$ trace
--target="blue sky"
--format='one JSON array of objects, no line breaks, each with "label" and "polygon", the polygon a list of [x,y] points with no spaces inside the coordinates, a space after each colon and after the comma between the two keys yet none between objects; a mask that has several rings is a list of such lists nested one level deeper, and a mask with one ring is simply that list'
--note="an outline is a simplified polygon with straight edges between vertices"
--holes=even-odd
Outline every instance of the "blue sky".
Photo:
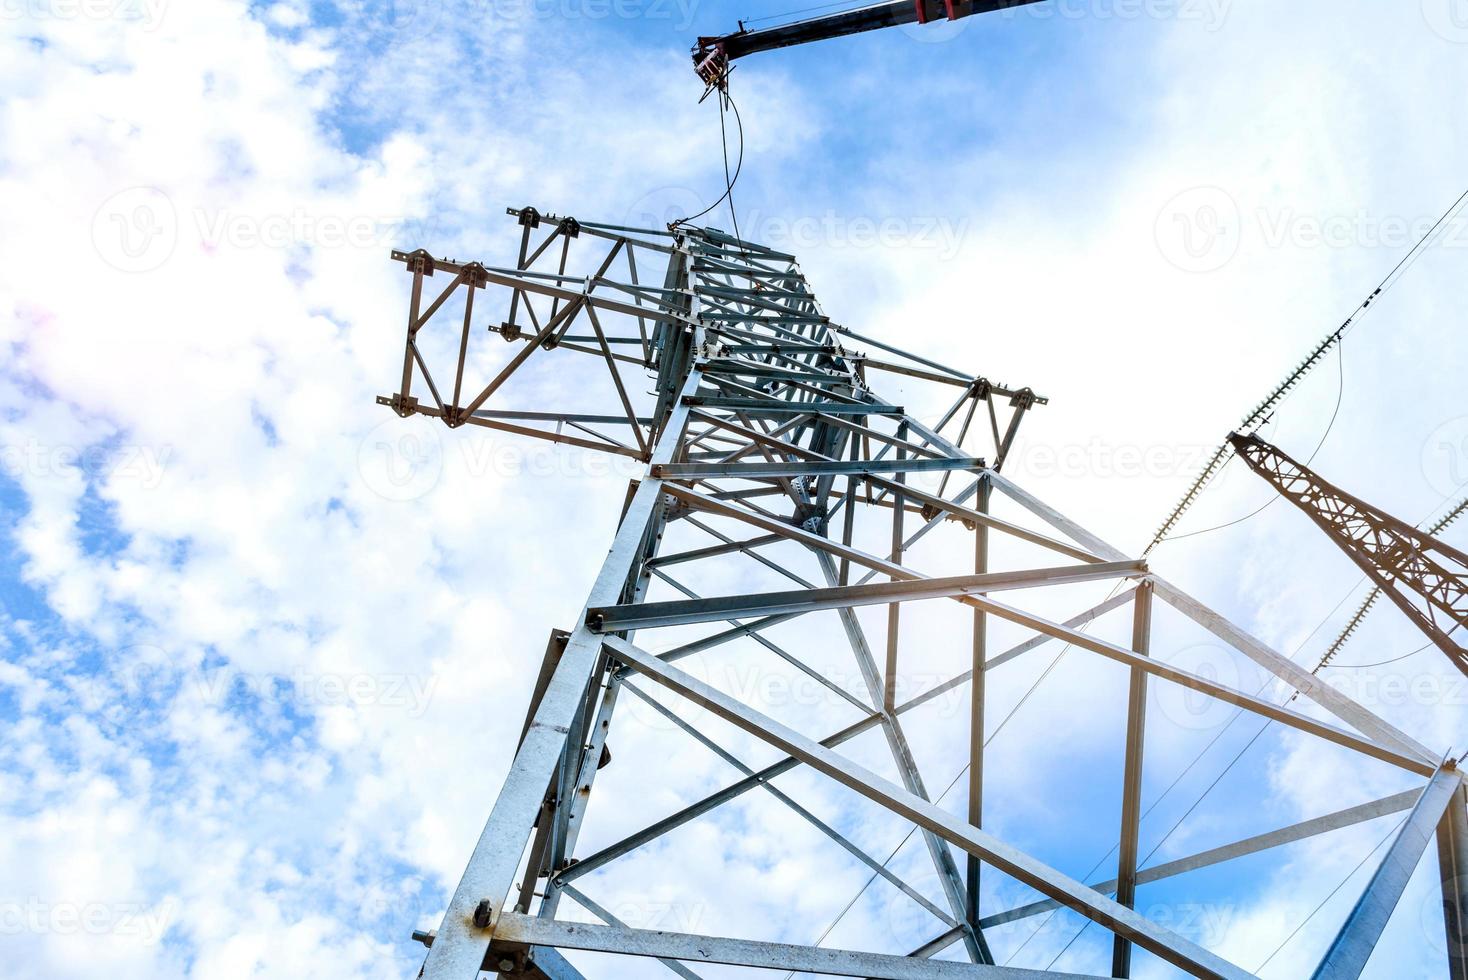
[{"label": "blue sky", "polygon": [[[0,251],[0,515],[0,674],[3,924],[18,973],[49,977],[406,976],[417,966],[410,930],[433,926],[501,779],[548,628],[573,620],[612,528],[629,471],[589,468],[571,455],[404,424],[373,404],[397,371],[406,287],[390,247],[502,261],[517,243],[504,207],[526,204],[610,222],[704,205],[723,189],[718,123],[687,62],[692,39],[791,5],[629,0],[619,17],[588,1],[419,0],[394,4],[127,0],[86,10],[35,0],[0,16]],[[744,234],[793,251],[838,322],[1051,397],[1023,429],[1011,476],[1121,548],[1137,552],[1215,443],[1322,334],[1339,323],[1463,188],[1468,28],[1457,2],[1088,1],[755,56],[734,74],[747,140],[735,201]],[[1306,456],[1341,407],[1315,462],[1326,476],[1414,522],[1451,505],[1468,476],[1468,409],[1462,404],[1465,229],[1453,227],[1277,412],[1267,437]],[[865,879],[851,862],[811,858],[789,817],[761,799],[597,882],[604,900],[713,930],[809,942]],[[1070,655],[995,740],[995,827],[1080,876],[1111,846],[1121,718],[1104,707],[1126,678]],[[1283,503],[1235,526],[1162,546],[1154,567],[1285,652],[1312,664],[1365,592],[1354,569]],[[1389,828],[1375,824],[1142,894],[1144,900],[1250,970],[1286,938]],[[1276,732],[1261,737],[1158,852],[1168,858],[1403,788],[1391,776]],[[1332,679],[1433,748],[1465,747],[1461,679],[1430,650],[1382,670],[1337,670]],[[647,793],[611,766],[589,847],[726,780],[695,747],[677,748],[687,767]],[[1421,868],[1370,976],[1437,976],[1432,860]],[[1147,797],[1159,795],[1229,719],[1159,700]],[[1255,733],[1247,718],[1228,730],[1143,824],[1150,849]],[[904,834],[816,777],[789,783],[877,853]],[[1268,491],[1234,463],[1179,529],[1197,531],[1250,513]],[[1323,948],[1363,879],[1356,875],[1261,974],[1294,977]],[[1421,644],[1399,615],[1381,608],[1341,662],[1383,661]],[[1178,624],[1163,624],[1158,654],[1255,683],[1258,677]],[[874,893],[831,936],[833,944],[921,928]],[[933,786],[944,787],[960,763],[942,715],[913,731]],[[1061,915],[1014,962],[1044,967],[1080,924]],[[1056,966],[1102,971],[1107,945],[1093,927]],[[994,682],[1001,715],[1039,675],[1049,656]],[[625,751],[665,747],[666,733],[634,720]],[[686,885],[655,876],[691,853],[703,862]],[[917,388],[890,385],[895,399],[937,413]],[[1396,698],[1384,684],[1418,681],[1429,696]],[[911,844],[894,866],[918,868]]]}]

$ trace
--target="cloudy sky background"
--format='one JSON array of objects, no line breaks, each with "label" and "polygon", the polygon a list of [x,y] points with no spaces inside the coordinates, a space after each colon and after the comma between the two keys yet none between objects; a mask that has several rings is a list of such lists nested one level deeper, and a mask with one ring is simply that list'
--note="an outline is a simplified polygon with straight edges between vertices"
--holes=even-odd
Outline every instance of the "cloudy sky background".
[{"label": "cloudy sky background", "polygon": [[[0,1],[0,251],[0,438],[6,558],[0,570],[0,801],[5,945],[19,975],[45,977],[401,977],[417,968],[410,930],[434,925],[499,786],[549,627],[572,622],[606,546],[629,473],[567,453],[399,420],[373,404],[399,370],[407,282],[390,247],[503,261],[516,242],[507,204],[638,224],[703,206],[723,189],[718,120],[686,64],[690,40],[791,4],[513,2],[506,0],[244,4],[220,0]],[[735,72],[746,158],[735,198],[745,235],[797,251],[830,316],[859,330],[1052,398],[1023,428],[1009,475],[1119,547],[1136,553],[1221,436],[1384,276],[1465,185],[1468,12],[1459,1],[1073,0],[927,31],[893,31],[749,60]],[[1441,513],[1468,482],[1468,408],[1461,399],[1468,229],[1459,221],[1282,406],[1265,434],[1298,457],[1315,448],[1321,472],[1412,522]],[[633,924],[812,942],[867,876],[762,798],[585,887]],[[1143,824],[1144,847],[1166,859],[1405,788],[1402,778],[1303,738],[1263,735],[1172,836],[1171,829],[1259,727],[1159,695],[1149,738],[1149,801],[1225,731]],[[994,741],[993,830],[1080,877],[1114,840],[1124,674],[1069,653]],[[1293,508],[1279,504],[1236,526],[1162,545],[1153,566],[1300,662],[1312,665],[1365,592],[1353,567]],[[1142,895],[1142,906],[1254,970],[1395,825],[1390,818]],[[583,840],[592,849],[733,778],[646,712],[631,712],[616,758],[669,758],[667,771],[609,766]],[[1462,679],[1432,649],[1386,667],[1330,674],[1360,699],[1435,749],[1464,751]],[[1440,976],[1435,861],[1426,859],[1392,924],[1372,976]],[[878,947],[939,932],[875,886],[830,935],[832,944]],[[817,778],[798,774],[784,786],[881,857],[906,833]],[[1366,878],[1351,877],[1262,973],[1297,977],[1320,954]],[[930,787],[941,791],[961,766],[963,705],[911,724]],[[1178,530],[1202,530],[1254,511],[1270,492],[1235,462]],[[1341,657],[1343,665],[1390,660],[1422,644],[1399,615],[1383,607]],[[1257,685],[1237,659],[1168,620],[1155,652]],[[1045,967],[1081,926],[1060,915],[1023,948],[1027,926],[1000,936],[1015,965]],[[993,688],[996,724],[1059,651],[1019,661]],[[1093,927],[1055,965],[1104,973],[1107,943]],[[917,387],[889,386],[896,401],[936,414]],[[922,881],[920,848],[909,845],[894,863]],[[995,909],[1026,893],[990,876]],[[768,756],[730,736],[751,766]],[[1176,975],[1143,956],[1147,976]]]}]

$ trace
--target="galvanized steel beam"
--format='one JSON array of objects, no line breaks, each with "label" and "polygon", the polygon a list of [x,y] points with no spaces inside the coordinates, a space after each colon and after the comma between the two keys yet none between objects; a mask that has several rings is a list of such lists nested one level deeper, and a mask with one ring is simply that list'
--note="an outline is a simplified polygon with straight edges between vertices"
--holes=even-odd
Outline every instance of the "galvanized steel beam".
[{"label": "galvanized steel beam", "polygon": [[1364,970],[1378,940],[1450,803],[1464,785],[1457,769],[1449,765],[1438,770],[1421,795],[1360,898],[1335,938],[1319,966],[1312,975],[1312,980],[1356,980]]},{"label": "galvanized steel beam", "polygon": [[1123,935],[1167,961],[1201,977],[1222,980],[1245,980],[1251,975],[1205,949],[1097,893],[918,796],[896,786],[815,742],[742,704],[625,641],[609,636],[605,642],[624,663],[745,731],[791,754],[806,764],[948,841],[1109,929]]}]

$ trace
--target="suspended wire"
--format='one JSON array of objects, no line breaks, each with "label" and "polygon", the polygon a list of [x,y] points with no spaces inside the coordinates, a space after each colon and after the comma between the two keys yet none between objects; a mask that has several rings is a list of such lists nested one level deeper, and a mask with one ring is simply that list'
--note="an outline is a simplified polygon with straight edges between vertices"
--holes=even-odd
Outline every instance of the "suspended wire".
[{"label": "suspended wire", "polygon": [[[696,214],[677,219],[670,223],[670,228],[697,220],[712,211],[727,199],[731,200],[731,215],[732,213],[732,190],[741,173],[744,153],[744,135],[741,118],[726,88],[719,96],[718,102],[720,126],[726,189],[714,202]],[[734,110],[738,140],[738,154],[735,168],[731,178],[729,168],[727,131],[725,119],[726,111],[726,104]]]},{"label": "suspended wire", "polygon": [[[1266,718],[1260,727],[1189,807],[1138,863],[1138,867],[1144,867],[1252,747],[1275,722]],[[1235,714],[1142,815],[1144,820],[1227,732],[1247,712],[1241,708]],[[1380,847],[1385,837],[1361,861],[1254,972],[1258,973],[1320,910]],[[1290,659],[1294,660],[1348,599],[1359,583],[1358,581],[1337,603],[1297,647]],[[1372,664],[1339,665],[1344,670],[1386,665],[1404,660],[1432,646],[1430,642],[1406,654]],[[1044,969],[1049,970],[1086,930],[1093,923],[1088,919]],[[1006,966],[1041,930],[1058,909],[1051,911],[1040,925],[1006,961]],[[1438,526],[1444,525],[1468,508],[1468,500],[1438,522]],[[1118,847],[1113,846],[1092,868],[1085,877],[1090,878]],[[1255,693],[1256,697],[1263,693],[1274,681],[1268,679]],[[1284,703],[1289,704],[1299,696],[1299,689],[1295,689]]]},{"label": "suspended wire", "polygon": [[[1229,763],[1208,786],[1161,838],[1138,863],[1138,867],[1143,867],[1182,824],[1197,808],[1248,750],[1263,734],[1268,727],[1266,722],[1251,738]],[[1051,959],[1044,969],[1048,971],[1089,927],[1093,922],[1087,919],[1056,956]],[[1215,737],[1197,758],[1185,770],[1183,776],[1196,763],[1221,736],[1221,731],[1219,736]],[[1117,848],[1113,847],[1101,861],[1088,873],[1087,877],[1093,875],[1100,866]],[[1230,721],[1223,731],[1232,726],[1233,721],[1244,714],[1241,709]],[[1160,796],[1157,802],[1162,801]],[[1262,686],[1260,690],[1262,692],[1264,688]],[[1269,686],[1267,681],[1265,687]],[[1041,930],[1037,929],[1036,934]],[[1044,922],[1041,926],[1043,929]]]},{"label": "suspended wire", "polygon": [[[1425,646],[1406,654],[1373,664],[1335,665],[1330,662],[1343,644],[1355,630],[1380,593],[1379,587],[1373,589],[1312,671],[1312,675],[1316,675],[1327,666],[1337,666],[1343,669],[1356,669],[1398,662],[1421,651]],[[1446,514],[1434,523],[1429,533],[1435,533],[1449,525],[1468,508],[1468,498],[1464,498]],[[1339,608],[1360,585],[1369,580],[1363,575],[1340,600],[1327,619]],[[1434,506],[1434,510],[1468,484],[1466,480],[1447,494]],[[1297,689],[1286,703],[1291,703],[1300,695]],[[1413,527],[1420,527],[1423,521],[1418,521]],[[1312,631],[1311,636],[1321,627],[1317,626],[1316,631]]]},{"label": "suspended wire", "polygon": [[[1380,297],[1394,286],[1438,238],[1440,233],[1468,200],[1468,189],[1466,189],[1392,269],[1371,294],[1366,297],[1335,330],[1326,335],[1307,356],[1235,429],[1248,435],[1260,425],[1283,399],[1332,347],[1336,346]],[[1170,532],[1231,455],[1229,443],[1223,442],[1160,526],[1143,552],[1144,558],[1159,544],[1171,538]]]},{"label": "suspended wire", "polygon": [[1408,818],[1404,816],[1362,859],[1315,907],[1307,916],[1252,973],[1259,974],[1293,939],[1325,906],[1390,838],[1402,828]]},{"label": "suspended wire", "polygon": [[[1002,731],[1043,681],[1071,648],[1068,642],[1036,679],[990,734],[984,739],[983,748],[987,747]],[[814,944],[819,947],[866,892],[878,876],[874,871],[857,893],[828,926]],[[971,762],[964,765],[934,802],[940,803],[971,768]],[[890,863],[911,838],[918,828],[914,825],[882,863],[883,869]],[[1113,588],[1106,601],[1113,596],[1122,583],[1118,582]],[[786,980],[795,975],[792,971],[784,976]],[[1095,617],[1080,625],[1084,629]]]},{"label": "suspended wire", "polygon": [[[1353,664],[1343,665],[1333,664],[1330,666],[1340,669],[1359,669],[1379,666],[1399,662],[1419,653],[1434,645],[1432,641],[1429,642],[1418,648],[1405,654],[1387,660],[1365,664]],[[1457,623],[1446,632],[1445,636],[1450,636],[1464,624]]]},{"label": "suspended wire", "polygon": [[[1180,817],[1138,863],[1138,867],[1143,867],[1196,809],[1262,735],[1272,722],[1268,719]],[[1249,712],[1239,709],[1155,800],[1143,812],[1140,819],[1145,820],[1197,765],[1235,724]],[[1349,591],[1301,642],[1289,659],[1296,659],[1310,641],[1329,621],[1350,596]],[[1006,965],[1038,934],[1060,909],[1051,911],[1018,949],[1006,961]],[[1087,919],[1062,950],[1046,967],[1048,971],[1059,959],[1092,923]],[[1092,867],[1084,877],[1091,878],[1119,847],[1114,844]],[[1258,698],[1274,681],[1268,678],[1253,695]]]},{"label": "suspended wire", "polygon": [[[1138,866],[1144,866],[1182,825],[1273,723],[1267,720],[1142,859]],[[1240,709],[1141,815],[1144,819],[1153,812],[1246,712]],[[985,749],[1029,699],[1073,646],[1068,642],[1037,677],[984,742]],[[1344,349],[1342,344],[1338,358],[1338,389],[1332,412],[1325,429],[1306,461],[1307,466],[1316,458],[1336,424],[1343,399],[1344,385]],[[840,912],[816,942],[819,947],[878,877],[874,872],[854,897]],[[1301,642],[1291,659],[1299,655],[1307,644],[1329,621],[1350,596],[1349,591]],[[1058,909],[1050,911],[1037,927],[1004,961],[1007,966],[1037,936],[1056,913]],[[1092,923],[1089,918],[1044,968],[1048,971],[1071,947]],[[1253,513],[1226,524],[1176,537],[1188,537],[1240,523],[1260,512],[1278,499],[1277,495]],[[885,868],[917,830],[915,825],[881,864]],[[937,800],[941,802],[970,768],[966,763]],[[1090,878],[1116,850],[1115,845],[1084,876]],[[1444,524],[1468,507],[1468,498],[1454,512],[1440,523]],[[1117,582],[1106,598],[1110,600],[1122,583]],[[1266,681],[1255,695],[1261,694],[1273,681]],[[1298,695],[1297,689],[1286,702]],[[786,973],[786,980],[795,974]]]},{"label": "suspended wire", "polygon": [[[1047,973],[1054,965],[1071,947],[1085,932],[1091,924],[1091,920],[1086,919],[1081,929],[1074,933],[1066,944],[1061,949],[1049,962],[1044,969]],[[1006,960],[1006,964],[1010,961]]]},{"label": "suspended wire", "polygon": [[[1199,807],[1202,803],[1217,787],[1219,782],[1223,782],[1223,778],[1229,774],[1240,760],[1260,739],[1268,729],[1274,723],[1274,719],[1265,719],[1260,727],[1234,756],[1230,758],[1229,762],[1205,789],[1179,818],[1172,824],[1167,831],[1147,853],[1143,859],[1138,863],[1138,867],[1145,867],[1147,864],[1161,848],[1177,831]],[[1330,893],[1312,910],[1302,923],[1297,926],[1289,936],[1284,937],[1284,940],[1260,965],[1253,973],[1260,973],[1269,962],[1294,938],[1309,922],[1322,908],[1326,907],[1327,902],[1337,894],[1356,873],[1378,850],[1402,825],[1402,823],[1398,823],[1394,828],[1387,833],[1386,838],[1381,839],[1358,863],[1335,888],[1331,889]],[[1146,810],[1142,811],[1142,819],[1147,819],[1148,814],[1152,813],[1160,802],[1166,799],[1170,793],[1192,770],[1208,753],[1217,743],[1219,739],[1223,738],[1238,720],[1246,714],[1245,710],[1239,709],[1220,730],[1217,735],[1214,735],[1202,749],[1176,778],[1169,785],[1161,794]],[[1346,594],[1342,596],[1326,615],[1309,633],[1295,649],[1295,653],[1290,656],[1290,660],[1294,660],[1305,650],[1305,646],[1321,631],[1346,602],[1346,600],[1351,599],[1351,595],[1362,582],[1356,582]],[[1352,665],[1332,665],[1340,669],[1351,669],[1376,668],[1405,660],[1409,657],[1415,656],[1434,644],[1429,641],[1420,647],[1416,648],[1408,653],[1404,653],[1386,660],[1379,660],[1375,663],[1352,663]],[[1427,533],[1434,534],[1446,527],[1465,512],[1468,512],[1468,496],[1463,500],[1459,500],[1459,503],[1448,512],[1431,525],[1431,530]],[[1089,927],[1091,927],[1092,921],[1088,918],[1070,939],[1066,943],[1060,950],[1045,966],[1045,970],[1050,970],[1076,942]],[[1029,945],[1029,941],[1040,934],[1046,925],[1059,909],[1050,911],[1036,928],[1014,952],[1003,963],[1009,965],[1022,949]],[[1101,860],[1094,864],[1084,877],[1092,877],[1115,851],[1116,853],[1117,846],[1113,845],[1109,851],[1102,855]],[[1274,682],[1270,680],[1261,685],[1260,690],[1254,692],[1256,697],[1261,694]],[[1300,695],[1297,687],[1296,690],[1291,692],[1284,704],[1288,704]],[[1442,498],[1446,500],[1462,489],[1462,484],[1458,484],[1460,485],[1448,493]],[[1323,662],[1311,671],[1312,675],[1319,672],[1327,664]],[[1324,442],[1324,437],[1321,437],[1321,441],[1315,448],[1315,452],[1320,452],[1320,447]],[[1340,396],[1337,392],[1336,405],[1337,412],[1340,406]],[[1454,625],[1449,634],[1456,631],[1462,624]],[[1331,415],[1331,424],[1334,424],[1334,415]],[[1327,424],[1327,434],[1329,434],[1330,428]],[[1421,527],[1421,521],[1415,526],[1416,527]],[[1314,453],[1311,453],[1311,459],[1314,459]],[[1405,817],[1403,817],[1403,823],[1405,823]],[[1437,508],[1433,508],[1435,512]]]},{"label": "suspended wire", "polygon": [[[1338,389],[1334,407],[1326,428],[1304,465],[1309,466],[1317,456],[1331,432],[1338,417],[1342,402],[1344,387],[1343,367],[1344,353],[1343,340],[1338,349]],[[1180,540],[1223,529],[1239,524],[1261,513],[1281,498],[1276,492],[1260,507],[1244,516],[1222,524],[1178,535],[1172,535],[1163,540],[1167,542]],[[1231,455],[1225,464],[1233,459]]]},{"label": "suspended wire", "polygon": [[[1468,188],[1447,211],[1443,213],[1426,234],[1392,270],[1376,289],[1355,309],[1339,327],[1325,338],[1266,399],[1255,408],[1239,427],[1239,431],[1255,429],[1269,420],[1269,413],[1279,405],[1310,369],[1314,367],[1331,348],[1340,346],[1345,335],[1362,314],[1382,295],[1394,285],[1435,238],[1437,232],[1468,200]],[[726,191],[717,200],[698,214],[675,221],[674,225],[694,220],[708,213],[725,200],[729,201],[736,239],[742,243],[732,196],[733,187],[742,169],[744,138],[741,119],[732,98],[725,92],[720,103],[721,142],[723,146],[726,181]],[[1228,461],[1227,456],[1228,444],[1224,443],[1215,453],[1203,471],[1143,552],[1144,556],[1164,540],[1175,540],[1221,529],[1242,522],[1261,512],[1276,500],[1277,496],[1255,511],[1238,519],[1219,526],[1176,536],[1167,533],[1208,482]],[[1195,801],[1152,848],[1143,859],[1142,864],[1152,857],[1211,792],[1272,724],[1272,720],[1266,720],[1264,724],[1233,758]],[[1036,679],[984,743],[986,747],[1030,697],[1072,647],[1067,644]],[[1343,399],[1344,383],[1342,349],[1338,362],[1338,391],[1332,414],[1316,446],[1307,459],[1306,465],[1313,461],[1332,431],[1337,420]],[[724,118],[724,101],[734,113],[739,137],[738,161],[731,177],[728,167],[727,139]],[[1206,754],[1236,720],[1245,713],[1241,710],[1229,722],[1183,771],[1142,816],[1148,815]],[[815,945],[819,945],[824,942],[865,893],[878,876],[874,871],[857,893],[844,907],[822,933]],[[885,868],[919,829],[914,825],[881,864]],[[935,802],[941,802],[971,767],[966,763]],[[1091,923],[1088,919],[1082,927],[1050,962],[1050,967],[1063,955]],[[1012,960],[1044,926],[1053,911],[1005,962]],[[1350,874],[1355,873],[1380,846],[1379,843]],[[1344,881],[1327,896],[1326,901],[1344,886]],[[1109,852],[1092,869],[1092,873],[1109,857]],[[828,9],[839,4],[832,4],[806,10]],[[1309,636],[1313,635],[1329,620],[1328,616]],[[785,975],[786,979],[795,976],[792,971]],[[1279,950],[1265,960],[1266,965]],[[1293,932],[1280,949],[1294,936]],[[1291,699],[1299,692],[1292,692]],[[1304,927],[1304,922],[1295,932]],[[1345,601],[1344,597],[1336,608]]]},{"label": "suspended wire", "polygon": [[[724,171],[726,179],[726,190],[725,195],[728,201],[729,209],[735,237],[738,242],[741,254],[748,258],[744,248],[744,242],[739,227],[733,194],[733,190],[738,174],[737,169],[733,178],[730,175],[727,148],[725,146],[724,161]],[[737,106],[726,88],[724,97],[734,114],[738,130],[740,145],[740,157],[742,164],[743,144],[744,140],[742,122]]]},{"label": "suspended wire", "polygon": [[1170,536],[1164,539],[1162,543],[1168,543],[1228,528],[1244,522],[1261,513],[1279,499],[1277,494],[1255,510],[1241,517],[1222,524],[1183,534]]},{"label": "suspended wire", "polygon": [[1365,664],[1337,664],[1329,665],[1339,669],[1358,669],[1381,666],[1399,662],[1417,654],[1427,649],[1433,645],[1431,640],[1411,652],[1386,660]]},{"label": "suspended wire", "polygon": [[[1252,737],[1233,757],[1220,773],[1139,862],[1139,867],[1144,866],[1242,758],[1274,722],[1267,718]],[[1194,758],[1153,803],[1142,813],[1142,819],[1149,815],[1246,712],[1241,708]],[[1370,857],[1381,846],[1379,842],[1373,849],[1270,956],[1256,973],[1288,943]],[[1360,584],[1359,582],[1346,593],[1297,647],[1290,659],[1295,659],[1314,636],[1324,627]],[[1404,660],[1432,646],[1430,642],[1408,653],[1372,664],[1337,665],[1343,669],[1355,669],[1386,665]],[[1468,508],[1467,498],[1432,525],[1438,530],[1450,523]],[[1087,919],[1056,956],[1046,965],[1049,970],[1092,923]],[[1006,961],[1007,965],[1041,930],[1058,909],[1052,911]],[[1090,878],[1118,847],[1113,846],[1091,869],[1085,877]],[[1256,697],[1272,684],[1272,680],[1267,680],[1255,693]],[[1284,703],[1293,702],[1300,693],[1297,688]],[[1461,485],[1443,498],[1449,499]],[[1322,669],[1318,665],[1313,674]]]},{"label": "suspended wire", "polygon": [[[1268,422],[1273,409],[1277,407],[1311,368],[1333,347],[1339,347],[1337,397],[1325,430],[1306,461],[1306,466],[1313,462],[1331,433],[1338,418],[1344,391],[1344,359],[1343,338],[1362,313],[1401,278],[1435,237],[1436,233],[1468,200],[1466,189],[1408,254],[1400,260],[1378,287],[1354,310],[1340,326],[1323,340],[1311,353],[1240,425],[1239,430],[1256,429]],[[1203,471],[1144,551],[1144,556],[1162,541],[1189,537],[1235,525],[1258,514],[1278,499],[1277,495],[1248,515],[1219,526],[1176,536],[1166,534],[1211,478],[1229,461],[1228,443],[1224,443],[1215,453]],[[1266,721],[1193,803],[1150,850],[1140,863],[1145,864],[1179,828],[1272,724],[1271,718]],[[1192,761],[1144,813],[1143,818],[1154,810],[1245,712],[1241,709]],[[1047,970],[1057,962],[1091,924],[1091,920],[1087,920],[1047,965]],[[1295,657],[1349,597],[1349,591],[1306,638],[1296,650]],[[1051,911],[1041,923],[1005,961],[1006,965],[1041,931],[1058,909]],[[1026,694],[1026,699],[1070,648],[1066,646]],[[1101,858],[1085,877],[1090,877],[1110,855],[1114,848]],[[1263,692],[1271,682],[1267,680],[1258,693]],[[1361,864],[1380,848],[1379,843]],[[1344,885],[1344,881],[1332,891],[1331,896]],[[1414,654],[1408,654],[1385,663],[1405,658]],[[1467,499],[1458,510],[1468,506]],[[1287,701],[1299,694],[1297,689]]]},{"label": "suspended wire", "polygon": [[[878,876],[874,871],[862,887],[827,927],[815,943],[816,948],[820,946],[865,893]],[[917,831],[918,827],[915,823],[883,861],[881,865],[885,869]],[[934,802],[939,804],[957,784],[970,767],[966,764],[958,773]],[[796,971],[790,971],[785,974],[783,980],[793,977]]]}]

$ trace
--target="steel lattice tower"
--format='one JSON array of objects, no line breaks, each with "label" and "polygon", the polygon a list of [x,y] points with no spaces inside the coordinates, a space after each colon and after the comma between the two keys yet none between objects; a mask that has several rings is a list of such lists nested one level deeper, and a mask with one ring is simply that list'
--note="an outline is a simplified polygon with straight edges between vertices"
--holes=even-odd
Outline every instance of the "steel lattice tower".
[{"label": "steel lattice tower", "polygon": [[[638,230],[522,210],[516,268],[433,259],[427,252],[393,253],[413,277],[400,390],[379,400],[405,417],[418,414],[632,458],[646,465],[629,489],[615,536],[574,629],[552,632],[512,766],[438,931],[417,936],[430,947],[422,976],[471,980],[482,969],[508,976],[581,977],[562,951],[598,951],[645,958],[646,970],[695,977],[733,966],[881,978],[1064,976],[995,965],[986,932],[1064,906],[1114,934],[1113,976],[1129,976],[1134,945],[1197,977],[1243,978],[1249,973],[1133,909],[1138,886],[1405,810],[1404,824],[1314,976],[1357,977],[1434,832],[1438,835],[1453,978],[1465,978],[1462,938],[1468,868],[1468,817],[1458,768],[1016,485],[1000,471],[1025,412],[1045,399],[925,359],[830,322],[792,256],[706,228]],[[768,794],[932,917],[929,941],[877,954],[627,926],[588,892],[587,877],[756,789]],[[1114,709],[1127,720],[1118,857],[1107,881],[1079,882],[983,829],[985,675],[1053,640],[1119,664],[1129,675],[1129,696]],[[1179,685],[1420,778],[1414,789],[1155,866],[1139,867],[1138,835],[1148,685]],[[743,775],[717,791],[589,854],[576,850],[621,702],[660,712],[672,738],[692,737]],[[918,829],[939,886],[934,897],[914,887],[775,782],[795,769],[814,773]],[[1168,607],[1323,709],[1304,714],[1149,656],[1154,613]],[[762,661],[822,686],[851,722],[811,733],[823,715],[780,720],[680,667],[700,653]],[[933,803],[903,724],[910,711],[967,686],[967,715],[947,734],[967,742],[968,804],[962,818]],[[530,359],[561,358],[549,350],[579,352],[606,369],[601,410],[487,407]],[[932,607],[939,599],[969,607],[960,645],[968,668],[916,694],[903,689],[902,627]],[[1060,621],[993,597],[999,592],[1061,596],[1068,583],[1113,582],[1112,597]],[[882,373],[951,391],[953,404],[930,426],[881,396],[870,382]],[[687,718],[694,708],[775,751],[777,762],[748,766]],[[692,583],[731,581],[713,572],[735,562],[780,580],[783,587],[702,595]],[[979,907],[981,869],[1033,888],[1035,900],[995,911]],[[895,782],[854,761],[840,749],[868,732],[881,735]],[[960,565],[933,575],[922,541],[937,532],[966,535]],[[509,315],[491,329],[511,344],[482,343],[472,330],[479,293],[501,297]],[[820,642],[792,649],[776,639],[782,626],[826,615]],[[1109,642],[1085,630],[1123,607],[1131,609],[1130,644]],[[838,654],[854,667],[855,691],[832,681],[821,660]],[[564,898],[587,910],[599,925],[560,917]],[[1001,563],[1001,542],[1047,558]],[[1026,638],[1002,651],[990,648],[1000,626]],[[872,638],[871,607],[885,608],[886,637]],[[449,363],[453,381],[441,389],[429,361]],[[487,371],[491,379],[476,391],[464,378]],[[988,462],[961,447],[982,439]],[[674,696],[672,709],[650,696],[655,688]],[[966,962],[931,958],[954,947]]]},{"label": "steel lattice tower", "polygon": [[1468,624],[1468,556],[1431,535],[1345,492],[1257,436],[1232,435],[1231,442],[1241,459],[1284,497],[1300,508],[1463,673],[1468,674],[1468,650],[1452,639],[1451,633]]}]

